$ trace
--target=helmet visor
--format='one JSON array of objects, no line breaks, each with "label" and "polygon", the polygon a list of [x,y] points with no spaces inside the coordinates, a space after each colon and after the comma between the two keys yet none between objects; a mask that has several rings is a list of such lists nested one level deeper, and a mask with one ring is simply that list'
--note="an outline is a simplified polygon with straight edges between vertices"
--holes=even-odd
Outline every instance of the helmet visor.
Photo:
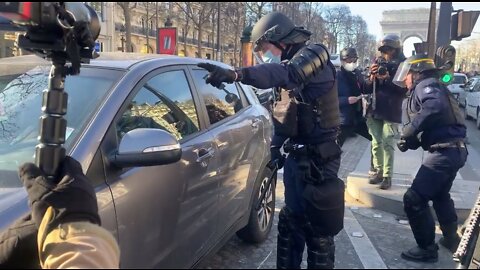
[{"label": "helmet visor", "polygon": [[411,67],[411,63],[405,61],[400,64],[394,77],[392,81],[394,84],[403,88],[407,87],[406,86],[405,81],[409,72]]}]

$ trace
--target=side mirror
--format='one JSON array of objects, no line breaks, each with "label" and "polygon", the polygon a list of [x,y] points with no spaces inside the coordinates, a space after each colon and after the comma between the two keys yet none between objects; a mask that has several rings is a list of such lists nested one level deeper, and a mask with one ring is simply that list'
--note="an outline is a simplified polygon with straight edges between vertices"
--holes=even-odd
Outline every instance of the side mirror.
[{"label": "side mirror", "polygon": [[463,84],[463,85],[458,86],[461,88],[466,88],[466,85]]},{"label": "side mirror", "polygon": [[177,162],[181,159],[182,151],[179,143],[173,135],[161,129],[141,128],[127,132],[121,140],[118,151],[110,156],[109,161],[114,165],[121,168],[130,167],[138,167],[164,165]]}]

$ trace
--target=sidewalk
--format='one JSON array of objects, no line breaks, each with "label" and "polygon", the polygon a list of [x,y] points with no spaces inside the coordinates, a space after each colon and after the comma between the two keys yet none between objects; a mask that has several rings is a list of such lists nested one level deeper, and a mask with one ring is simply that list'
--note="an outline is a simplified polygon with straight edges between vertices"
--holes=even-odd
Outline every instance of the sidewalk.
[{"label": "sidewalk", "polygon": [[[354,171],[349,174],[347,178],[347,191],[350,196],[364,204],[370,207],[395,214],[399,216],[405,216],[403,208],[403,195],[410,186],[421,164],[425,153],[421,148],[414,151],[410,150],[403,153],[397,149],[395,153],[394,174],[392,180],[392,188],[389,190],[382,190],[377,187],[380,185],[370,185],[368,182],[368,172],[370,165],[370,147],[367,147],[362,156]],[[454,201],[460,224],[468,217],[470,211],[476,200],[480,185],[480,178],[477,170],[471,168],[477,168],[480,161],[480,154],[474,149],[469,148],[469,155],[466,166],[460,170],[454,182],[450,193]]]}]

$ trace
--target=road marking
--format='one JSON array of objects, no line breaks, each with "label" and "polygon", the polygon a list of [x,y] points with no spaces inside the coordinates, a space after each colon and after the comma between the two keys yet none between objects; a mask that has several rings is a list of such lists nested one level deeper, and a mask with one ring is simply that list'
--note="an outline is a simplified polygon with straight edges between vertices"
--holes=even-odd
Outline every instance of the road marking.
[{"label": "road marking", "polygon": [[260,269],[263,264],[265,263],[272,253],[272,251],[270,251],[270,252],[266,257],[257,268],[258,269]]},{"label": "road marking", "polygon": [[[345,207],[344,224],[344,228],[361,262],[365,269],[386,269],[387,267],[365,232],[349,208]],[[360,238],[352,236],[360,234],[359,233],[364,236]]]}]

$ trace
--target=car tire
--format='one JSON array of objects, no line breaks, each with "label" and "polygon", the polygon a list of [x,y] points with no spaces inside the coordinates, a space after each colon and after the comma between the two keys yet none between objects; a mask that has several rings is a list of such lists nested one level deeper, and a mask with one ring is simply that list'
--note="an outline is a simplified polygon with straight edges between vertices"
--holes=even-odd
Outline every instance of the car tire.
[{"label": "car tire", "polygon": [[[273,225],[275,210],[275,199],[276,175],[269,187],[265,187],[273,171],[265,167],[263,171],[262,176],[255,184],[253,193],[254,198],[251,209],[248,224],[243,228],[237,232],[237,236],[244,241],[248,243],[252,243],[256,244],[261,243],[267,239]],[[261,205],[260,210],[255,210],[257,203],[262,192],[265,188],[269,189]]]}]

